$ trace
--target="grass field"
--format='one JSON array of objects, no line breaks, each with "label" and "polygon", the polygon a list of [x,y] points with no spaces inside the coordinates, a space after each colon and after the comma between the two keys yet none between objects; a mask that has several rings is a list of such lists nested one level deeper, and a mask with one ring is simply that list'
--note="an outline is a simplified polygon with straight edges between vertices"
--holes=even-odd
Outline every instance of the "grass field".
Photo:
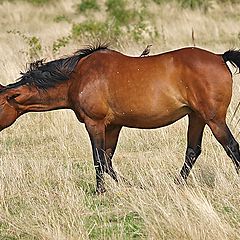
[{"label": "grass field", "polygon": [[[1,132],[0,179],[0,239],[9,240],[23,239],[28,240],[34,239],[64,240],[87,239],[195,239],[203,240],[240,239],[240,183],[231,161],[206,127],[203,142],[203,152],[193,170],[187,186],[178,187],[173,181],[183,164],[186,142],[187,119],[185,118],[170,126],[156,130],[123,129],[113,162],[116,169],[129,180],[133,186],[117,185],[106,175],[107,193],[102,196],[95,196],[95,173],[93,168],[90,143],[83,125],[79,123],[72,112],[67,110],[44,113],[30,113],[21,117],[13,126]],[[22,1],[0,3],[0,61],[1,83],[6,84],[14,81],[25,68],[26,63],[32,61],[36,56],[50,60],[72,52],[94,40],[93,36],[85,35],[70,40],[65,47],[62,41],[55,52],[52,45],[72,33],[72,24],[81,22],[88,18],[104,19],[105,11],[86,14],[76,14],[75,6],[81,1],[72,0],[66,1],[61,0],[56,3],[38,6]],[[148,39],[148,28],[145,28],[141,40],[137,41],[124,35],[112,43],[114,48],[130,55],[139,55],[147,43],[153,44],[152,53],[193,45],[192,28],[194,32],[194,41],[197,46],[221,53],[230,48],[240,48],[240,5],[225,3],[221,5],[212,0],[207,9],[184,9],[175,3],[159,5],[147,0],[147,8],[150,14],[148,26],[154,25],[158,34],[155,38]],[[240,79],[237,74],[234,78],[233,98],[228,113],[228,123],[234,135],[240,142],[238,120],[240,116],[240,109],[231,122],[231,117],[240,99]],[[104,8],[103,1],[99,1],[100,6]]]}]

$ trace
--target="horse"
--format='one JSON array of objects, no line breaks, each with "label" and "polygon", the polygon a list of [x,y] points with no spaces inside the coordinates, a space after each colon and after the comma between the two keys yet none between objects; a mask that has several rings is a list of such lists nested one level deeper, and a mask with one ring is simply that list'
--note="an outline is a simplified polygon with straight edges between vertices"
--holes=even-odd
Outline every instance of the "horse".
[{"label": "horse", "polygon": [[238,174],[240,167],[240,158],[239,145],[233,136],[226,123],[226,114],[232,95],[232,74],[226,63],[231,62],[236,68],[240,68],[240,50],[229,50],[222,54],[216,54],[206,50],[194,47],[183,48],[151,56],[141,57],[131,57],[111,49],[105,44],[97,44],[81,49],[72,55],[48,62],[39,60],[30,64],[28,69],[13,83],[0,87],[0,131],[12,125],[19,116],[29,112],[40,112],[61,109],[69,109],[73,110],[78,120],[84,124],[89,135],[92,148],[93,160],[96,173],[96,193],[105,193],[104,173],[108,174],[118,183],[120,178],[112,166],[112,160],[122,127],[150,129],[166,126],[171,124],[187,115],[189,120],[187,135],[187,146],[184,163],[177,180],[185,182],[194,164],[201,153],[201,145],[204,128],[207,124],[215,137],[225,150],[227,154],[232,160]]}]

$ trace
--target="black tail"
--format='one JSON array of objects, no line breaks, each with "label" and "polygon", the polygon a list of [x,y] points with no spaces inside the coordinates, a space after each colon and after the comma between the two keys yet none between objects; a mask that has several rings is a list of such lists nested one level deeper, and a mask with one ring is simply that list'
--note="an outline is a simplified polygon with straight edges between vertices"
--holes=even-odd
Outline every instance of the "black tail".
[{"label": "black tail", "polygon": [[[240,71],[240,50],[229,50],[225,52],[222,56],[223,59],[225,63],[228,61],[234,66],[239,69],[237,70]],[[240,102],[239,102],[231,118],[230,122],[232,122],[240,106]],[[237,125],[239,122],[239,120],[235,126],[235,129]],[[229,71],[231,72],[230,69]]]},{"label": "black tail", "polygon": [[234,66],[238,68],[239,70],[240,68],[240,50],[229,50],[225,52],[222,56],[223,59],[225,63],[228,61]]}]

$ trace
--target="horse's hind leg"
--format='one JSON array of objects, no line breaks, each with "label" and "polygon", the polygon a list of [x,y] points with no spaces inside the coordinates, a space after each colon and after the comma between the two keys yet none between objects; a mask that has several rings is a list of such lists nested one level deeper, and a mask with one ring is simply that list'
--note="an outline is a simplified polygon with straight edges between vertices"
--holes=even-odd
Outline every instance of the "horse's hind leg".
[{"label": "horse's hind leg", "polygon": [[180,172],[180,178],[176,180],[178,183],[183,182],[180,180],[186,180],[194,164],[201,153],[201,147],[203,131],[205,126],[205,123],[201,116],[197,115],[196,113],[192,112],[189,116],[189,121],[187,137],[187,147],[184,165],[183,166]]},{"label": "horse's hind leg", "polygon": [[236,169],[236,170],[239,175],[240,167],[240,156],[239,145],[235,139],[234,138],[227,125],[226,124],[225,120],[223,121],[216,121],[216,120],[208,123],[208,124],[212,131],[214,135],[219,142],[223,147],[225,150],[227,154],[232,160]]}]

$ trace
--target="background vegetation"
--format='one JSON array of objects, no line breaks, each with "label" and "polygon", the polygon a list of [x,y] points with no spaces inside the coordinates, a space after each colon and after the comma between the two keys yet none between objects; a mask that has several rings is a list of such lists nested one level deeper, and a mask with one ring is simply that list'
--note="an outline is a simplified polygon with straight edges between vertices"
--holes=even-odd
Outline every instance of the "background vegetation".
[{"label": "background vegetation", "polygon": [[[240,239],[240,191],[239,178],[236,174],[233,165],[207,128],[204,135],[203,153],[196,164],[186,187],[175,186],[173,180],[182,166],[185,152],[187,120],[185,118],[169,127],[156,130],[148,130],[124,129],[121,134],[114,162],[115,168],[123,175],[130,180],[133,186],[117,185],[106,176],[108,192],[103,196],[94,196],[95,178],[89,140],[83,125],[78,122],[72,112],[67,110],[44,113],[30,113],[22,117],[11,127],[1,132],[0,161],[0,239],[10,240],[21,239],[67,239],[212,239]],[[0,57],[1,83],[6,84],[14,81],[27,64],[37,58],[46,58],[50,60],[73,52],[87,44],[97,40],[110,41],[113,48],[134,56],[139,56],[147,44],[152,44],[151,54],[186,46],[197,46],[221,53],[230,48],[240,48],[240,6],[237,1],[177,0],[168,1],[162,0],[148,0],[142,1],[118,0],[68,0],[25,0],[20,1],[1,1],[0,8]],[[239,110],[233,120],[231,118],[239,100],[240,80],[238,74],[234,78],[233,98],[228,114],[228,122],[234,134],[239,142]]]}]

